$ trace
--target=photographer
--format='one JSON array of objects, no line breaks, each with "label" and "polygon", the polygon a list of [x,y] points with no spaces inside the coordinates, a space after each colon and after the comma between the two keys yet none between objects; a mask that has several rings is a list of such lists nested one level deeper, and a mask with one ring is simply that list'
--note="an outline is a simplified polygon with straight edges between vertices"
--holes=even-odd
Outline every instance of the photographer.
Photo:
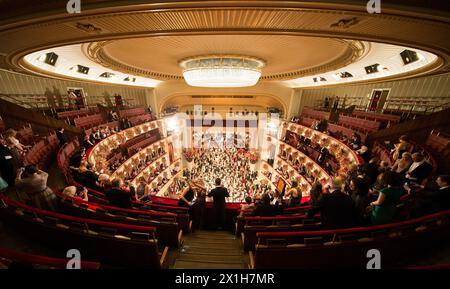
[{"label": "photographer", "polygon": [[41,209],[48,210],[57,211],[57,199],[53,192],[47,185],[48,174],[45,172],[40,170],[34,165],[29,165],[19,169],[17,172],[15,183],[17,189],[27,194],[31,201],[34,206]]}]

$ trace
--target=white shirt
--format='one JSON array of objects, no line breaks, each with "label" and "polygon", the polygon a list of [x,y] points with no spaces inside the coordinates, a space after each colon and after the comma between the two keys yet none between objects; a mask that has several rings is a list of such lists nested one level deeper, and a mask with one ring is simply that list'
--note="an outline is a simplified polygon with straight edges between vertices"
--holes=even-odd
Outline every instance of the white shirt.
[{"label": "white shirt", "polygon": [[419,166],[425,162],[425,160],[420,161],[422,162],[413,162],[413,163],[410,167],[408,171],[409,174]]}]

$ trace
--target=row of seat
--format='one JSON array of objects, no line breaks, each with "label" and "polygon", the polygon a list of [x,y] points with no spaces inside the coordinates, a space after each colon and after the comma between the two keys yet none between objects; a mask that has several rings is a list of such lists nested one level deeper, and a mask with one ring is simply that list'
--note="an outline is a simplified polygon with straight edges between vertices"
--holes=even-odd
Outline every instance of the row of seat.
[{"label": "row of seat", "polygon": [[79,117],[74,119],[74,125],[79,128],[85,129],[94,127],[99,125],[103,123],[103,117],[100,115],[102,114],[95,114],[86,116],[83,117]]},{"label": "row of seat", "polygon": [[98,113],[98,109],[96,108],[82,108],[78,110],[74,110],[59,112],[57,113],[57,117],[58,119],[62,119],[73,120],[74,118],[86,116],[92,114]]},{"label": "row of seat", "polygon": [[396,115],[379,113],[373,112],[357,111],[352,112],[352,116],[359,118],[367,119],[370,120],[374,120],[378,122],[384,122],[394,124],[400,123],[401,120],[401,116]]},{"label": "row of seat", "polygon": [[134,116],[129,118],[130,123],[134,126],[142,123],[154,120],[156,120],[156,119],[153,115],[147,114],[142,114],[144,115],[140,115]]},{"label": "row of seat", "polygon": [[304,108],[302,112],[302,116],[305,117],[317,120],[327,119],[329,118],[329,114],[328,112],[320,111],[309,108]]},{"label": "row of seat", "polygon": [[[5,268],[20,268],[51,269],[65,269],[68,267],[68,263],[70,259],[58,258],[33,254],[21,252],[14,250],[8,248],[0,247],[0,269]],[[99,269],[102,265],[98,262],[92,262],[80,260],[80,269]]]},{"label": "row of seat", "polygon": [[361,132],[361,133],[366,134],[377,131],[379,130],[381,123],[377,121],[361,119],[359,118],[342,115],[340,115],[339,118],[338,124],[344,126],[344,127],[348,127]]},{"label": "row of seat", "polygon": [[46,244],[58,251],[58,255],[64,256],[69,249],[76,248],[83,254],[83,259],[89,261],[96,261],[116,267],[131,267],[160,268],[164,267],[166,262],[168,247],[162,248],[162,254],[159,253],[158,242],[155,236],[156,228],[151,226],[142,226],[102,221],[85,218],[76,217],[64,214],[42,210],[10,199],[0,194],[0,213],[4,221],[19,230],[29,238]]},{"label": "row of seat", "polygon": [[136,107],[138,108],[134,108],[122,110],[119,112],[120,116],[124,118],[130,118],[135,116],[142,115],[146,113],[144,107]]},{"label": "row of seat", "polygon": [[61,206],[65,213],[71,215],[98,220],[102,220],[111,222],[143,226],[148,226],[155,227],[156,229],[155,235],[160,245],[179,248],[182,243],[182,231],[176,219],[176,214],[167,212],[161,212],[146,210],[127,209],[101,204],[83,201],[78,198],[67,197],[62,194],[57,192],[56,194],[58,195],[61,201]]},{"label": "row of seat", "polygon": [[257,233],[258,242],[254,251],[249,251],[250,261],[250,268],[260,269],[269,268],[306,268],[349,267],[366,268],[370,251],[374,249],[381,253],[384,267],[422,249],[427,249],[450,237],[450,210],[415,219],[386,225],[352,228],[348,229],[290,232],[261,232]]},{"label": "row of seat", "polygon": [[48,167],[56,154],[58,150],[59,146],[59,141],[57,138],[55,133],[52,133],[46,138],[36,143],[30,148],[25,156],[24,162],[27,164],[32,164],[39,165],[40,168],[44,168]]}]

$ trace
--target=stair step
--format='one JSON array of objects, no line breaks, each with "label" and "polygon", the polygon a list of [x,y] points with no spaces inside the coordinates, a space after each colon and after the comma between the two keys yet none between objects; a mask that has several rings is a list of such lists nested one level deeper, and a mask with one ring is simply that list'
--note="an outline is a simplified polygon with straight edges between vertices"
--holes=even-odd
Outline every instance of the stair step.
[{"label": "stair step", "polygon": [[181,260],[177,260],[174,265],[173,269],[244,269],[244,266],[241,262],[240,264],[234,263],[226,263],[204,262],[193,261]]},{"label": "stair step", "polygon": [[190,246],[186,245],[184,249],[185,254],[186,253],[193,254],[200,254],[221,255],[242,255],[242,254],[241,250],[236,248],[230,249],[216,248],[198,247]]},{"label": "stair step", "polygon": [[242,263],[242,258],[241,256],[231,255],[212,255],[200,254],[196,254],[182,253],[177,260],[184,261],[208,262],[223,263]]}]

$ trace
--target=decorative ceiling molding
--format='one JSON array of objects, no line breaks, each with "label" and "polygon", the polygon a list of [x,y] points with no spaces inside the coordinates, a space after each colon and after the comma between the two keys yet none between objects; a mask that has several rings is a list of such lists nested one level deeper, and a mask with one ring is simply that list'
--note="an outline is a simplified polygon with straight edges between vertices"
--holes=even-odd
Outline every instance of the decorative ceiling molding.
[{"label": "decorative ceiling molding", "polygon": [[[0,52],[7,55],[5,61],[0,61],[1,68],[12,68],[34,72],[23,64],[23,57],[32,52],[48,48],[72,44],[161,35],[173,36],[182,35],[251,34],[290,35],[348,39],[359,41],[370,41],[387,43],[415,48],[431,52],[440,56],[439,61],[423,70],[421,74],[439,73],[447,71],[450,64],[450,43],[446,35],[450,35],[450,23],[442,17],[423,13],[423,18],[419,11],[402,11],[401,6],[388,8],[381,14],[369,14],[353,1],[339,1],[341,5],[336,5],[336,1],[314,3],[302,1],[230,1],[222,3],[218,1],[192,2],[153,3],[146,5],[130,5],[115,3],[115,7],[109,7],[106,1],[92,9],[86,8],[81,14],[68,17],[66,13],[46,15],[44,11],[40,18],[29,18],[13,23],[3,20],[0,29],[1,45]],[[275,79],[290,79],[293,72],[286,72],[287,76],[283,74],[271,76]],[[417,75],[414,71],[400,77],[412,77]],[[311,74],[311,72],[299,72],[297,77]]]},{"label": "decorative ceiling molding", "polygon": [[[370,43],[353,40],[333,39],[336,41],[346,44],[347,48],[344,54],[332,61],[325,64],[316,66],[308,69],[300,69],[293,71],[288,71],[274,74],[264,75],[259,79],[264,80],[287,80],[320,73],[341,68],[360,59],[370,51]],[[182,80],[181,69],[178,75],[169,74],[153,71],[150,69],[142,69],[116,60],[107,54],[104,48],[115,41],[111,40],[109,41],[103,41],[83,44],[83,51],[88,58],[96,63],[108,68],[125,73],[161,80]]]}]

